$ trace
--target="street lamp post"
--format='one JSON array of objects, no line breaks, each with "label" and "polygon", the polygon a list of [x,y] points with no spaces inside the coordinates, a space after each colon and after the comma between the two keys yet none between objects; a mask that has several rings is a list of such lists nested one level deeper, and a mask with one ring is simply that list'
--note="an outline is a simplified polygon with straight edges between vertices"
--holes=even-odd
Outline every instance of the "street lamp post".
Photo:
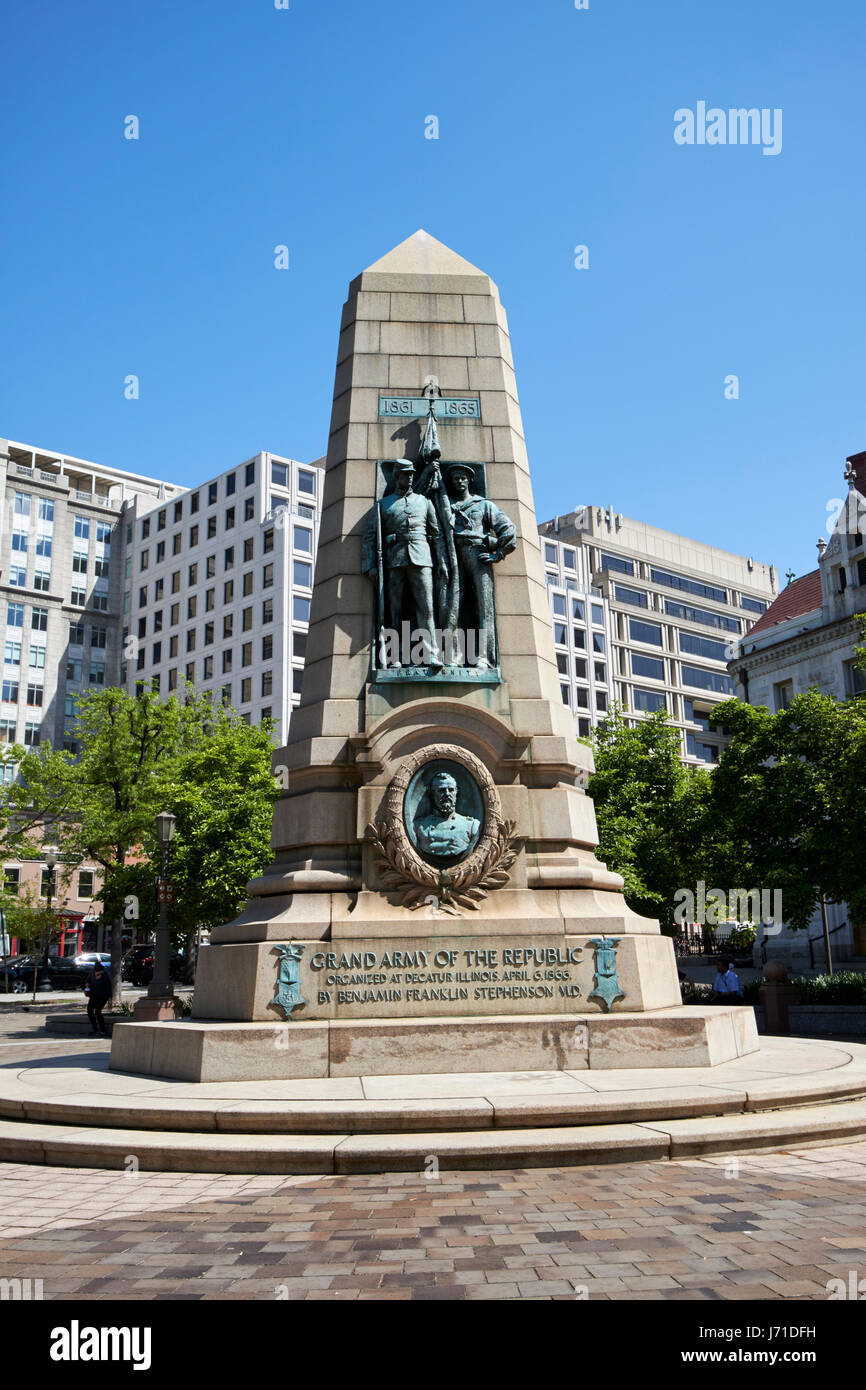
[{"label": "street lamp post", "polygon": [[170,999],[173,995],[173,983],[170,977],[170,958],[169,931],[167,923],[167,908],[168,886],[167,875],[169,848],[174,834],[176,818],[171,813],[163,812],[156,817],[157,836],[161,852],[161,872],[158,892],[159,902],[159,924],[157,930],[153,975],[148,991],[148,999]]},{"label": "street lamp post", "polygon": [[169,930],[167,919],[167,904],[170,899],[170,886],[167,879],[168,860],[170,844],[174,834],[176,817],[167,811],[156,816],[156,832],[161,854],[161,871],[157,886],[157,894],[159,906],[159,923],[157,928],[152,979],[145,997],[138,1000],[133,1013],[134,1019],[142,1021],[156,1021],[175,1018],[177,1014],[173,985],[170,974],[170,953]]},{"label": "street lamp post", "polygon": [[45,846],[44,851],[44,858],[48,872],[46,884],[46,912],[49,920],[43,937],[43,949],[39,961],[34,961],[33,994],[34,1001],[38,989],[47,990],[51,987],[45,979],[40,984],[39,979],[39,969],[47,960],[50,941],[50,920],[51,906],[55,883],[55,868],[59,858],[59,854],[55,846]]}]

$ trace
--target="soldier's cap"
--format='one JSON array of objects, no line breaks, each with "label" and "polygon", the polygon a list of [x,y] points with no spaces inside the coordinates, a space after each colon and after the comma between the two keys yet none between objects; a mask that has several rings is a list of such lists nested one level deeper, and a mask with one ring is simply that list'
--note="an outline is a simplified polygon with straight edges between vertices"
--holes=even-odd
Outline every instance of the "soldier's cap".
[{"label": "soldier's cap", "polygon": [[470,479],[474,479],[475,471],[473,466],[463,462],[453,461],[442,465],[446,473],[450,474],[455,471],[461,471],[467,474]]},{"label": "soldier's cap", "polygon": [[394,473],[401,472],[410,471],[414,473],[415,469],[415,465],[410,461],[406,459],[397,459],[394,464]]}]

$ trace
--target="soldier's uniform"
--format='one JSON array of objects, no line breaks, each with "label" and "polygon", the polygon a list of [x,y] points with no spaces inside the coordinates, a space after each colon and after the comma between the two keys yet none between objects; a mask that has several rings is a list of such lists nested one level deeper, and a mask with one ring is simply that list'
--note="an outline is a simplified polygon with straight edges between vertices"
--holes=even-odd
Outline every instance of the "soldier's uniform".
[{"label": "soldier's uniform", "polygon": [[[410,490],[406,494],[395,493],[384,497],[377,505],[380,510],[384,575],[390,626],[399,632],[407,583],[414,601],[417,628],[429,633],[430,665],[442,665],[435,636],[432,566],[439,553],[440,529],[435,510],[429,499]],[[371,569],[372,547],[375,543],[376,516],[374,511],[365,538],[368,573]]]},{"label": "soldier's uniform", "polygon": [[[486,651],[479,653],[479,666],[494,666],[496,661],[495,623],[492,564],[514,549],[516,544],[516,531],[511,521],[494,503],[483,497],[471,494],[462,500],[451,499],[455,547],[460,575],[461,593],[471,592],[475,602],[478,628],[486,630]],[[479,558],[480,553],[493,554],[494,561],[484,561]]]}]

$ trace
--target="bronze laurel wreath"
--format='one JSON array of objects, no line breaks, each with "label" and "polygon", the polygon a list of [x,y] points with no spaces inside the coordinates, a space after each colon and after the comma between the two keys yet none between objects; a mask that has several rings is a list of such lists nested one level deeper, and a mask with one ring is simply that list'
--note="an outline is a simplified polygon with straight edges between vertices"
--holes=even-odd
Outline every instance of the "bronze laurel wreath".
[{"label": "bronze laurel wreath", "polygon": [[440,870],[425,864],[416,856],[408,857],[391,826],[367,825],[366,836],[375,849],[375,861],[384,890],[402,893],[401,905],[413,910],[435,901],[443,912],[459,917],[461,909],[476,910],[491,890],[505,886],[524,837],[516,834],[516,822],[509,820],[500,822],[482,857],[474,856],[464,864]]}]

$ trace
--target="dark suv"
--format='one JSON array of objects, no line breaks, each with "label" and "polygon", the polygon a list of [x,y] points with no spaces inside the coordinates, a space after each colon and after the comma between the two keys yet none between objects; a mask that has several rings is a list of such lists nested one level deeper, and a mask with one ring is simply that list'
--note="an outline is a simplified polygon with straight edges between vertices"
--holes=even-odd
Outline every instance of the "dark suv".
[{"label": "dark suv", "polygon": [[[121,968],[122,979],[129,981],[132,985],[138,987],[147,985],[152,981],[155,948],[153,943],[143,943],[132,947],[123,958]],[[170,956],[169,969],[170,977],[174,980],[182,980],[184,965],[184,956],[176,952]]]}]

